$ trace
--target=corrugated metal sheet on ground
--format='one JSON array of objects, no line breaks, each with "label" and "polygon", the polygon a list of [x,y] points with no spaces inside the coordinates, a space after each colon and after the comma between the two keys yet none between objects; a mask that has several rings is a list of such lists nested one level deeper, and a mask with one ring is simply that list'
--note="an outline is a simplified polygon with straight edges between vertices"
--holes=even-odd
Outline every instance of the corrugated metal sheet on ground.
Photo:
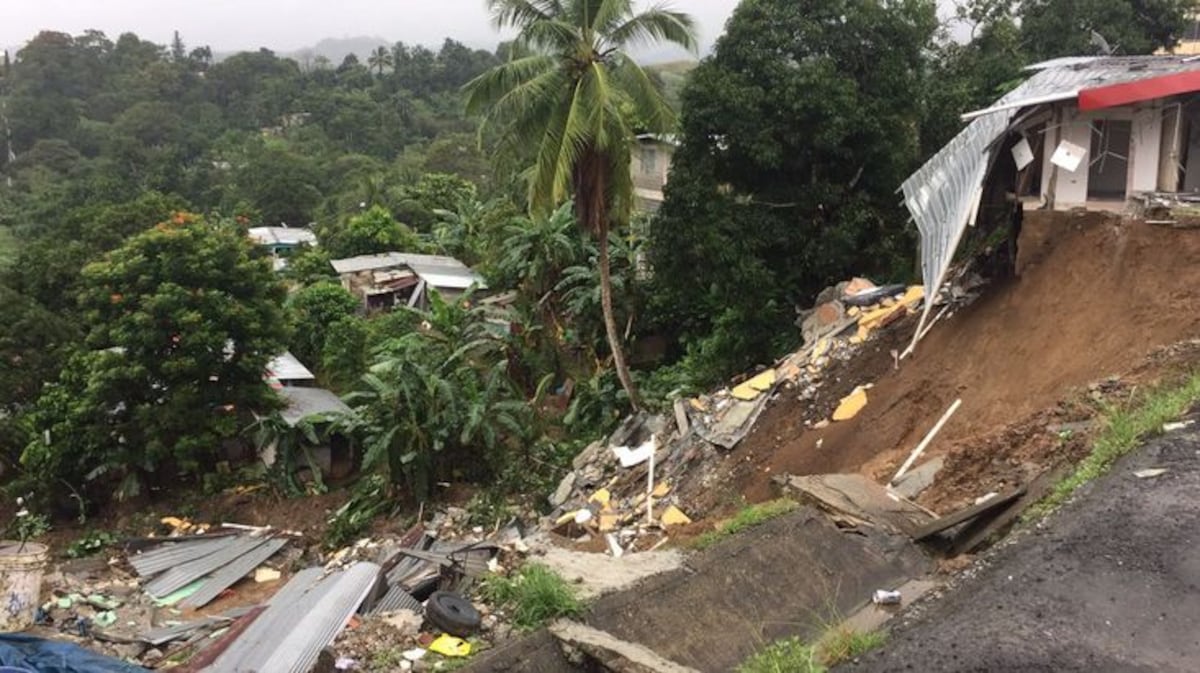
[{"label": "corrugated metal sheet on ground", "polygon": [[423,605],[402,587],[394,584],[388,591],[376,604],[370,611],[371,615],[402,610],[411,610],[419,614],[423,613]]},{"label": "corrugated metal sheet on ground", "polygon": [[180,603],[180,607],[199,608],[212,601],[223,591],[234,584],[280,550],[288,541],[284,538],[273,538],[246,554],[232,561],[212,574],[200,589]]},{"label": "corrugated metal sheet on ground", "polygon": [[239,673],[253,671],[257,673],[307,673],[315,662],[321,650],[331,643],[376,584],[381,570],[375,563],[359,562],[342,571],[321,578],[321,568],[307,569],[296,576],[272,600],[270,605],[208,670],[217,673]]},{"label": "corrugated metal sheet on ground", "polygon": [[157,577],[143,587],[143,591],[156,598],[163,597],[208,575],[266,543],[269,537],[236,537],[233,543],[216,552],[190,562],[178,566]]},{"label": "corrugated metal sheet on ground", "polygon": [[211,626],[232,621],[250,612],[253,607],[241,607],[229,610],[217,616],[207,617],[178,624],[145,631],[138,636],[138,640],[156,646],[175,640],[180,639],[193,633]]},{"label": "corrugated metal sheet on ground", "polygon": [[233,543],[237,538],[231,536],[207,540],[184,542],[166,543],[140,554],[129,556],[128,560],[140,576],[145,577],[164,571],[213,553]]}]

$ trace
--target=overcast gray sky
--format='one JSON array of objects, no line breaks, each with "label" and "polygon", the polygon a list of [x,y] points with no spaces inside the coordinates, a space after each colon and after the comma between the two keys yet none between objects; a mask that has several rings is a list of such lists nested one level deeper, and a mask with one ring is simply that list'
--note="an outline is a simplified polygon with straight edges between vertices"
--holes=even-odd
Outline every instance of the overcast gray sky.
[{"label": "overcast gray sky", "polygon": [[[162,44],[169,43],[173,30],[179,30],[188,46],[209,45],[219,52],[263,47],[286,52],[312,45],[323,38],[367,36],[436,46],[445,37],[452,37],[470,45],[491,48],[500,38],[490,25],[483,0],[0,0],[0,45],[15,47],[22,45],[39,31],[48,29],[77,34],[88,28],[100,29],[112,37],[131,30],[143,38]],[[675,7],[691,13],[700,24],[702,43],[706,49],[719,35],[738,0],[675,0]]]}]

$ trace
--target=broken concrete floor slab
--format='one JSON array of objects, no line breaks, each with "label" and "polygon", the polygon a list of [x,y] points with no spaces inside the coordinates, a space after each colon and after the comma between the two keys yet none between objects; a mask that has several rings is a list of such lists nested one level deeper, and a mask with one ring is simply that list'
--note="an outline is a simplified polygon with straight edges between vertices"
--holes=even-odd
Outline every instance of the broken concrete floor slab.
[{"label": "broken concrete floor slab", "polygon": [[630,588],[646,578],[680,568],[684,562],[684,556],[679,550],[666,550],[628,554],[618,558],[603,554],[573,551],[560,547],[544,536],[535,536],[526,541],[532,551],[530,560],[545,565],[570,582],[574,584],[581,598],[590,599],[605,594]]},{"label": "broken concrete floor slab", "polygon": [[883,528],[895,533],[910,534],[919,527],[929,523],[934,517],[917,505],[887,491],[887,489],[864,476],[856,474],[829,474],[785,477],[780,480],[785,487],[811,502],[828,511],[848,516],[855,520]]}]

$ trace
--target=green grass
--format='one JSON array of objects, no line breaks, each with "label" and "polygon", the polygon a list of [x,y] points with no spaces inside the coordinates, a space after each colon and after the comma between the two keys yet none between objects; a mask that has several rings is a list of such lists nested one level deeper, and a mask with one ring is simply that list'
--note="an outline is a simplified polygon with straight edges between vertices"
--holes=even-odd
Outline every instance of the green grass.
[{"label": "green grass", "polygon": [[827,669],[818,659],[816,649],[795,636],[776,641],[738,666],[736,673],[824,673]]},{"label": "green grass", "polygon": [[888,638],[886,632],[876,631],[861,633],[842,627],[836,627],[826,631],[815,645],[809,645],[797,637],[786,638],[774,642],[744,662],[736,669],[737,673],[825,673],[829,667],[852,660],[861,655],[884,644]]},{"label": "green grass", "polygon": [[785,498],[782,498],[762,503],[748,506],[739,511],[733,518],[722,523],[717,529],[707,532],[695,539],[692,546],[698,549],[705,549],[730,536],[795,510],[798,506],[798,502]]},{"label": "green grass", "polygon": [[1144,437],[1160,432],[1162,425],[1178,418],[1200,399],[1200,373],[1194,373],[1180,383],[1155,388],[1121,406],[1107,406],[1102,410],[1103,430],[1096,440],[1091,453],[1043,499],[1027,511],[1023,518],[1027,521],[1039,519],[1054,511],[1080,487],[1108,472],[1115,462],[1138,446]]},{"label": "green grass", "polygon": [[883,631],[857,632],[843,627],[839,627],[827,631],[818,643],[817,652],[819,658],[826,666],[833,666],[856,658],[867,652],[883,645],[887,640],[887,633]]},{"label": "green grass", "polygon": [[510,616],[514,625],[524,631],[533,630],[556,618],[577,616],[583,612],[583,606],[569,583],[546,566],[533,563],[524,566],[512,577],[488,577],[482,589],[485,598],[504,609]]}]

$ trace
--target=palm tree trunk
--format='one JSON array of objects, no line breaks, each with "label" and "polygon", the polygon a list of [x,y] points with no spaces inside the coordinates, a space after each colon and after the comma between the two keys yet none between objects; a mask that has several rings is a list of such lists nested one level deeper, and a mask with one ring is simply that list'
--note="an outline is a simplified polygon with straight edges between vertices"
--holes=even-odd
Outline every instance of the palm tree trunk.
[{"label": "palm tree trunk", "polygon": [[602,310],[606,333],[618,378],[626,392],[634,412],[641,408],[640,398],[625,359],[620,335],[617,328],[612,302],[612,293],[608,242],[609,228],[606,219],[602,218],[599,224],[597,235],[599,248],[599,264]]},{"label": "palm tree trunk", "polygon": [[607,339],[613,359],[618,378],[626,392],[633,410],[640,410],[641,401],[627,365],[613,309],[609,247],[608,243],[609,231],[607,182],[609,159],[593,147],[584,152],[574,168],[575,202],[577,220],[583,230],[594,235],[598,243],[602,310]]}]

